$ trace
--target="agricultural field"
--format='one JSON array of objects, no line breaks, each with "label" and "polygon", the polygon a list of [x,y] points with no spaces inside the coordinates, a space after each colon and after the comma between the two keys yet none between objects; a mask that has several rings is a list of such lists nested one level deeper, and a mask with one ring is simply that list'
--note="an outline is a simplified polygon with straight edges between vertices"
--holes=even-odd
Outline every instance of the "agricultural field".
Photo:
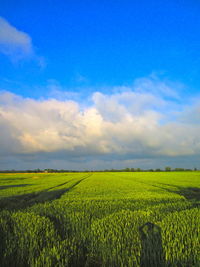
[{"label": "agricultural field", "polygon": [[192,172],[130,172],[86,173],[40,173],[18,174],[0,174],[0,266],[35,266],[106,266],[110,267],[149,266],[200,266],[200,171]]}]

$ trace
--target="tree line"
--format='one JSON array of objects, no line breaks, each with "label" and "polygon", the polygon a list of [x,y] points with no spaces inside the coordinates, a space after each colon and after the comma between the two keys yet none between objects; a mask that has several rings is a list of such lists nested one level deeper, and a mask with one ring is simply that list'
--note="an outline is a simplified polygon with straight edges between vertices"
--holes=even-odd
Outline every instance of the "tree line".
[{"label": "tree line", "polygon": [[187,168],[173,168],[169,166],[167,166],[163,169],[159,168],[152,169],[154,168],[148,169],[136,168],[132,168],[114,169],[96,170],[77,170],[59,169],[38,169],[40,168],[35,169],[21,170],[17,170],[11,169],[13,170],[0,170],[0,173],[59,173],[72,172],[76,173],[83,172],[177,172],[175,171],[179,172],[184,171],[184,172],[189,171],[197,171],[200,169],[194,168],[193,169]]}]

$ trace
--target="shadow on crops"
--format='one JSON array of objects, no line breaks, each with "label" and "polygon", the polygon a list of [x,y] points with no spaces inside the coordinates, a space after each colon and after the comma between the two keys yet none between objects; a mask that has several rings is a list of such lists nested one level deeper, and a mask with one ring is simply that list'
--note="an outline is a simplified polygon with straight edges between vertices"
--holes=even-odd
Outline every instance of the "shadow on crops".
[{"label": "shadow on crops", "polygon": [[141,240],[141,249],[140,266],[143,267],[159,267],[166,266],[164,253],[162,244],[161,229],[160,227],[150,222],[148,222],[139,228],[139,232]]},{"label": "shadow on crops", "polygon": [[[189,201],[193,203],[193,206],[197,206],[200,204],[198,203],[200,200],[200,188],[194,187],[184,187],[171,184],[161,183],[156,184],[152,184],[141,182],[142,183],[150,185],[150,186],[158,188],[166,191],[171,193],[175,193],[181,196],[182,196]],[[173,186],[173,190],[172,188]]]},{"label": "shadow on crops", "polygon": [[[64,194],[72,190],[76,186],[89,177],[90,176],[84,176],[83,178],[79,180],[69,187],[61,189],[53,190],[51,189],[56,188],[59,186],[65,185],[71,181],[69,181],[64,183],[47,189],[43,191],[26,194],[20,195],[16,195],[0,199],[0,209],[5,209],[16,210],[26,208],[31,206],[35,204],[42,203],[55,200],[58,199]],[[48,191],[48,190],[52,190],[53,191]]]},{"label": "shadow on crops", "polygon": [[23,187],[33,185],[31,184],[19,184],[15,185],[6,185],[0,186],[0,190],[11,188]]},{"label": "shadow on crops", "polygon": [[176,188],[172,190],[172,189],[164,187],[165,188],[161,187],[159,187],[169,192],[176,193],[184,197],[189,201],[193,202],[198,201],[196,202],[200,201],[200,188],[192,187],[182,187],[175,185],[170,184],[158,183],[165,186],[170,186]]},{"label": "shadow on crops", "polygon": [[21,178],[18,177],[16,178],[2,178],[3,181],[10,181],[19,180],[17,181],[21,180],[19,181],[24,180],[29,178],[31,177],[25,177],[23,178],[19,177]]},{"label": "shadow on crops", "polygon": [[177,191],[177,193],[185,197],[187,200],[192,201],[200,201],[200,188],[189,187],[187,188],[180,188],[178,193]]}]

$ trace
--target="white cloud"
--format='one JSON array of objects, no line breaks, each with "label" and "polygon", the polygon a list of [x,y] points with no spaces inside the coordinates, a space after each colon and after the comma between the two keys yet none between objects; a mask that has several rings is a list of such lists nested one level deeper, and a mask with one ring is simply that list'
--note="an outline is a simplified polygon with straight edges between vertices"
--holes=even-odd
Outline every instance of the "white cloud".
[{"label": "white cloud", "polygon": [[48,82],[46,88],[47,91],[49,96],[58,100],[62,100],[73,99],[77,99],[80,95],[80,93],[75,92],[71,90],[68,90],[68,88],[63,88],[58,81],[51,79],[52,80],[48,80]]},{"label": "white cloud", "polygon": [[26,33],[18,29],[12,25],[6,20],[4,18],[0,17],[0,53],[2,53],[9,57],[11,60],[15,62],[24,59],[30,58],[36,60],[41,67],[44,67],[45,63],[43,58],[36,55],[33,46],[31,37]]},{"label": "white cloud", "polygon": [[141,93],[150,93],[156,96],[162,96],[174,99],[180,99],[179,91],[183,90],[184,87],[183,84],[176,82],[176,83],[168,81],[169,80],[163,81],[162,81],[154,74],[150,75],[150,77],[146,78],[147,77],[136,79],[134,83],[135,91]]},{"label": "white cloud", "polygon": [[[25,155],[45,153],[46,156],[50,153],[56,153],[56,158],[60,154],[69,161],[72,158],[86,158],[93,157],[93,159],[100,157],[128,159],[139,158],[151,158],[189,156],[196,156],[200,154],[200,125],[191,119],[195,116],[199,118],[199,104],[188,106],[184,109],[184,105],[177,104],[165,99],[161,93],[161,97],[151,92],[137,91],[129,90],[109,95],[97,92],[92,95],[93,100],[92,104],[84,108],[76,101],[51,99],[41,100],[36,100],[25,98],[6,92],[0,93],[0,137],[1,155]],[[177,110],[183,110],[183,112],[179,112],[179,117],[170,118],[172,112],[177,113]],[[184,121],[182,120],[180,114],[188,119]]]}]

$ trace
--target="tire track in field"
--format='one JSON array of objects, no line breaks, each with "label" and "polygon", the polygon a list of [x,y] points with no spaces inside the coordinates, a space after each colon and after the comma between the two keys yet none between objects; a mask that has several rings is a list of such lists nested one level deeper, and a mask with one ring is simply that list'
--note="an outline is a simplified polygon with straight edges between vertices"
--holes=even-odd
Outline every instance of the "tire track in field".
[{"label": "tire track in field", "polygon": [[[53,187],[46,189],[46,191],[49,191],[50,190],[64,185],[67,184],[77,178],[73,178],[75,179],[72,179],[68,181],[61,184],[59,184]],[[84,176],[83,175],[82,179],[78,180],[74,185],[75,186],[81,182],[82,181],[90,177],[92,174],[88,174]]]},{"label": "tire track in field", "polygon": [[65,192],[68,192],[73,189],[73,188],[79,184],[84,180],[85,180],[93,175],[91,174],[89,174],[83,177],[83,178],[79,180],[71,186],[65,190],[67,191]]},{"label": "tire track in field", "polygon": [[58,188],[74,180],[75,179],[72,179],[66,182],[53,187],[51,187],[43,191],[38,193],[35,197],[31,198],[31,202],[35,201],[37,204],[38,200],[39,202],[43,202],[52,201],[61,198],[61,196],[67,192],[71,191],[74,187],[81,183],[82,181],[90,177],[93,174],[89,174],[85,175],[80,179],[74,183],[74,184],[67,188],[59,189],[50,191],[51,189]]},{"label": "tire track in field", "polygon": [[35,204],[53,201],[60,198],[65,193],[70,191],[79,184],[83,181],[89,178],[93,174],[88,174],[81,177],[80,178],[82,179],[80,179],[70,186],[66,188],[59,189],[50,191],[51,189],[58,188],[74,180],[75,179],[72,179],[66,182],[39,192],[21,195],[16,195],[0,199],[0,210],[3,209],[12,209],[16,210],[26,208],[31,206]]},{"label": "tire track in field", "polygon": [[50,190],[64,185],[69,183],[70,182],[74,180],[75,179],[72,179],[68,181],[61,184],[59,184],[57,185],[46,189],[45,191],[49,191]]}]

